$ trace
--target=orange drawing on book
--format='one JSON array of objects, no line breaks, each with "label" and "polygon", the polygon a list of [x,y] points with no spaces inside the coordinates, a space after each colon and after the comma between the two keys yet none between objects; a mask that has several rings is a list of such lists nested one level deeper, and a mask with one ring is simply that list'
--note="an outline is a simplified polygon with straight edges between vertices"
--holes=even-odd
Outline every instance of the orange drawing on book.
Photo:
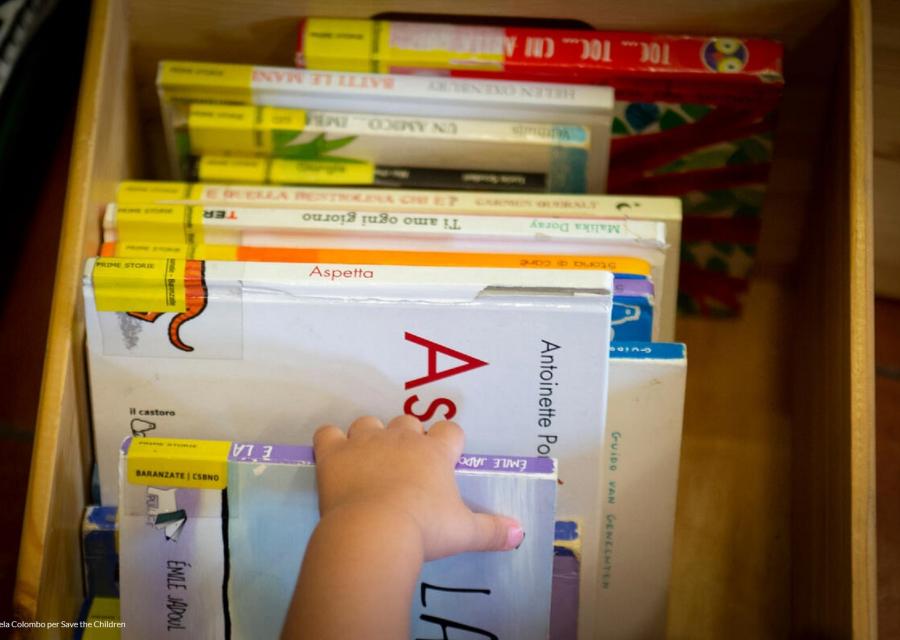
[{"label": "orange drawing on book", "polygon": [[[187,352],[194,351],[193,347],[184,343],[181,339],[179,331],[184,323],[199,316],[205,309],[207,305],[207,288],[205,280],[205,262],[198,260],[186,260],[184,278],[186,310],[177,314],[171,319],[168,329],[168,335],[170,343],[180,350]],[[164,312],[128,312],[129,316],[148,322],[154,323]]]}]

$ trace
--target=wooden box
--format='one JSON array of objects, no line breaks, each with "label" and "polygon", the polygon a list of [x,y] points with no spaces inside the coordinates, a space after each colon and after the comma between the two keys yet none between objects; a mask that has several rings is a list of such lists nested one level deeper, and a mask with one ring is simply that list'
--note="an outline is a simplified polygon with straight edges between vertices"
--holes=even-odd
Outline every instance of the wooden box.
[{"label": "wooden box", "polygon": [[669,636],[686,638],[875,637],[875,629],[870,68],[868,4],[820,0],[687,0],[683,2],[500,0],[487,4],[473,0],[395,0],[389,3],[353,0],[337,4],[318,0],[97,0],[94,5],[77,122],[15,597],[17,612],[24,620],[74,620],[82,599],[79,528],[90,476],[90,436],[80,283],[83,261],[99,249],[99,213],[121,178],[160,177],[159,116],[154,84],[157,60],[164,57],[291,65],[298,15],[365,16],[390,11],[578,18],[601,28],[769,36],[785,42],[787,82],[756,272],[743,317],[733,320],[679,319],[679,337],[688,343],[690,363],[669,620]]}]

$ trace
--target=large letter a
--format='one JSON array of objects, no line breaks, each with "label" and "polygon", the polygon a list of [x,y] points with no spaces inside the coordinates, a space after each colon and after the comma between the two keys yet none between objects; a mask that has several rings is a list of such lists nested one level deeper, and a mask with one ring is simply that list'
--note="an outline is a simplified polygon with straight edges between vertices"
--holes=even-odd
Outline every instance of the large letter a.
[{"label": "large letter a", "polygon": [[[486,362],[463,353],[405,331],[405,340],[428,348],[428,372],[426,376],[411,380],[405,383],[405,389],[410,389],[441,379],[445,378],[477,368],[488,365]],[[437,358],[438,352],[466,363],[441,371],[437,371]]]}]

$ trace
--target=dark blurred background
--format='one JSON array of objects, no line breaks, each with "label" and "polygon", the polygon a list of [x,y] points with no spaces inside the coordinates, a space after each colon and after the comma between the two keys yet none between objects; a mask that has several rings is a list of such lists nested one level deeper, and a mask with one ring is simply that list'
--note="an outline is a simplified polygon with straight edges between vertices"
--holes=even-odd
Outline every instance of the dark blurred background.
[{"label": "dark blurred background", "polygon": [[12,597],[37,408],[61,222],[64,203],[76,103],[87,30],[89,3],[85,0],[0,0],[0,231],[0,368],[0,448],[3,460],[0,473],[0,620],[11,620]]}]

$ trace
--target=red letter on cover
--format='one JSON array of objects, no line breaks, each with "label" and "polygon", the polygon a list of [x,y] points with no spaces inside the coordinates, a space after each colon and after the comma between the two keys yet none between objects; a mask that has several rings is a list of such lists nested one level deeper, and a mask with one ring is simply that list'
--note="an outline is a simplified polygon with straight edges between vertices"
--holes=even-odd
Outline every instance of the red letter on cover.
[{"label": "red letter on cover", "polygon": [[[445,378],[477,368],[488,365],[486,362],[463,353],[407,332],[405,332],[405,340],[424,346],[428,349],[428,375],[405,382],[405,389],[410,389],[441,379]],[[437,358],[438,352],[466,363],[441,371],[437,371]]]}]

